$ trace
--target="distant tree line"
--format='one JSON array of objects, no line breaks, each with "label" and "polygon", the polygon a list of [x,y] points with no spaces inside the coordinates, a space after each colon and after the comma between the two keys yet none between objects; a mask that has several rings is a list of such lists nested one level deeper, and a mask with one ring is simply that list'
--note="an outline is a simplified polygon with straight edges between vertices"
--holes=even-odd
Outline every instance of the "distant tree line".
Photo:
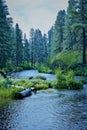
[{"label": "distant tree line", "polygon": [[42,33],[39,29],[35,29],[31,28],[30,31],[30,36],[27,40],[26,34],[23,34],[23,33],[18,24],[18,22],[13,28],[13,21],[9,14],[8,7],[5,0],[0,0],[0,68],[3,68],[9,66],[17,67],[26,63],[32,63],[30,64],[34,67],[37,64],[41,64],[45,63],[48,59],[55,56],[59,53],[63,51],[73,50],[77,50],[81,52],[82,54],[82,64],[85,65],[86,63],[86,52],[87,48],[86,44],[87,38],[87,0],[69,0],[68,2],[68,6],[67,11],[63,10],[60,10],[57,15],[55,23],[48,32],[47,34],[42,34]]}]

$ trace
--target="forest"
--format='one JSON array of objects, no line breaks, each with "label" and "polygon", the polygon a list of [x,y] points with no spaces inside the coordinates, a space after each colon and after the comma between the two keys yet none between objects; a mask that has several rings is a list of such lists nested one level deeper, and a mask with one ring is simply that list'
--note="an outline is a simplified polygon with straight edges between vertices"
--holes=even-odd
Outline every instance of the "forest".
[{"label": "forest", "polygon": [[[65,85],[65,80],[62,85],[62,82],[66,76],[64,75],[68,75],[68,77],[66,80],[70,80],[70,75],[76,75],[83,76],[87,76],[87,47],[86,43],[87,39],[87,0],[69,0],[68,3],[67,11],[63,10],[58,11],[56,19],[54,19],[54,25],[49,29],[47,34],[42,34],[41,30],[32,28],[29,31],[29,37],[26,37],[26,35],[20,27],[20,23],[16,23],[15,28],[13,25],[13,20],[9,12],[9,8],[7,5],[5,0],[0,0],[0,72],[6,73],[8,75],[12,72],[17,71],[34,69],[38,69],[39,72],[52,73],[57,74],[57,86],[63,86],[64,83]],[[68,87],[71,83],[71,80],[69,84]],[[76,85],[71,85],[73,86],[77,85],[75,84]]]},{"label": "forest", "polygon": [[[68,6],[66,10],[63,9],[58,11],[54,20],[54,24],[49,29],[47,33],[43,33],[39,28],[31,28],[27,31],[29,31],[29,37],[20,27],[20,23],[16,23],[14,26],[14,20],[11,16],[9,10],[6,0],[0,0],[0,130],[87,130],[87,0],[67,0]],[[62,1],[57,0],[52,1],[48,0],[39,0],[39,2],[50,2],[49,4],[53,4],[54,1],[58,3]],[[26,1],[21,0],[13,1],[18,3],[23,2],[30,2],[25,0]],[[30,1],[38,3],[38,0],[30,0]]]},{"label": "forest", "polygon": [[18,70],[25,69],[29,69],[33,67],[36,68],[34,67],[46,66],[53,70],[54,70],[59,67],[63,69],[72,69],[76,70],[76,74],[80,75],[82,74],[87,75],[87,73],[85,70],[84,74],[83,71],[84,67],[86,67],[86,60],[87,60],[86,56],[87,46],[86,48],[87,32],[87,0],[69,0],[68,2],[68,6],[67,11],[63,10],[60,10],[57,15],[54,25],[48,30],[48,34],[43,34],[42,36],[42,32],[38,29],[34,29],[32,28],[31,27],[30,32],[28,39],[21,29],[19,25],[21,23],[16,23],[15,27],[13,27],[13,20],[9,13],[9,8],[6,4],[6,0],[0,0],[0,69],[2,69],[7,72],[8,71],[12,71],[16,69]]}]

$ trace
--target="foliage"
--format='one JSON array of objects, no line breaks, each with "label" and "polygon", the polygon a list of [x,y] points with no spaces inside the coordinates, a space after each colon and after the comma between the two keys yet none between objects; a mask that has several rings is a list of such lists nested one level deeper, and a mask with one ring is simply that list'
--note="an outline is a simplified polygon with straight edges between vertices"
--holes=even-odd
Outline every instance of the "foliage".
[{"label": "foliage", "polygon": [[[64,70],[70,69],[70,65],[71,66],[75,63],[80,63],[81,61],[81,56],[80,52],[76,51],[66,51],[64,52],[58,53],[53,59],[52,57],[50,64],[51,62],[51,69],[55,70],[56,69],[60,67],[61,68]],[[73,68],[72,67],[72,69],[73,69]]]},{"label": "foliage", "polygon": [[48,89],[50,87],[46,84],[38,84],[34,87],[38,90],[45,89]]},{"label": "foliage", "polygon": [[21,91],[21,89],[15,88],[0,88],[0,98],[3,99],[9,99],[7,98],[12,99],[10,98],[14,99],[15,97],[15,95],[16,93]]},{"label": "foliage", "polygon": [[12,61],[7,61],[4,69],[6,73],[7,72],[10,71],[10,72],[14,70],[14,67]]},{"label": "foliage", "polygon": [[76,81],[74,78],[74,72],[73,71],[69,71],[66,75],[60,68],[58,71],[57,69],[56,76],[56,88],[59,89],[70,89],[74,90],[75,88],[75,90],[80,89],[82,89],[83,85],[83,82],[81,81]]},{"label": "foliage", "polygon": [[23,70],[23,68],[19,66],[17,67],[16,68],[17,73],[18,72]]},{"label": "foliage", "polygon": [[58,13],[55,23],[54,27],[54,31],[53,36],[51,48],[51,55],[54,56],[58,53],[62,51],[62,47],[64,38],[64,31],[65,19],[66,15],[65,10],[60,10]]},{"label": "foliage", "polygon": [[48,73],[52,73],[51,69],[46,65],[42,64],[37,64],[36,67],[37,68],[39,72]]},{"label": "foliage", "polygon": [[0,82],[0,88],[4,88],[2,87],[6,88],[10,87],[12,83],[12,80],[9,78],[5,78],[7,79],[2,79]]},{"label": "foliage", "polygon": [[35,77],[35,79],[39,79],[46,80],[46,77],[44,76],[39,75]]},{"label": "foliage", "polygon": [[11,50],[12,48],[11,43],[11,39],[10,41],[11,37],[11,26],[12,20],[11,22],[12,19],[9,15],[8,6],[7,8],[6,1],[4,0],[0,0],[0,68],[3,68],[5,65],[8,59],[9,61],[11,56]]},{"label": "foliage", "polygon": [[25,61],[24,63],[19,66],[23,68],[23,70],[28,70],[33,69],[33,67],[30,62]]}]

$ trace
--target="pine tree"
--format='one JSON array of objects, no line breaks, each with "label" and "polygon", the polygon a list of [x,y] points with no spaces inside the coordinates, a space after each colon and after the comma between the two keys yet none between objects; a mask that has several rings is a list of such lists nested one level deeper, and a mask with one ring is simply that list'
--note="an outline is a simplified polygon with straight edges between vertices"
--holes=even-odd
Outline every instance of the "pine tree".
[{"label": "pine tree", "polygon": [[43,53],[42,58],[43,58],[43,62],[47,62],[46,61],[48,58],[48,46],[47,35],[45,33],[43,36],[43,51],[42,51]]},{"label": "pine tree", "polygon": [[30,48],[29,43],[26,37],[26,34],[24,34],[24,38],[23,49],[23,62],[27,62],[27,64],[30,60]]},{"label": "pine tree", "polygon": [[81,38],[82,44],[82,49],[83,55],[82,53],[82,58],[83,62],[82,60],[83,65],[86,65],[86,49],[87,45],[86,47],[87,33],[87,0],[79,0],[78,5],[78,6],[77,10],[78,8],[77,13],[78,11],[79,24],[76,25],[79,26],[81,30],[81,32],[82,40]]},{"label": "pine tree", "polygon": [[76,30],[72,28],[72,27],[75,22],[76,24],[78,20],[76,11],[77,7],[77,3],[76,0],[69,0],[68,4],[69,4],[67,9],[67,13],[65,25],[64,34],[64,38],[63,47],[64,45],[63,49],[65,50],[65,49],[69,50],[73,50],[75,47],[77,49],[79,47],[81,46],[77,46],[78,44],[77,43],[77,39],[76,39],[78,36],[76,31],[74,31]]},{"label": "pine tree", "polygon": [[52,26],[50,30],[48,32],[48,58],[52,57],[51,56],[51,50],[52,46],[51,48],[52,44],[51,46],[52,42],[54,30],[54,27]]},{"label": "pine tree", "polygon": [[23,60],[23,49],[22,36],[22,31],[20,29],[18,24],[16,24],[16,66],[20,66],[18,65],[22,64]]},{"label": "pine tree", "polygon": [[30,30],[30,37],[29,41],[30,45],[30,60],[32,64],[33,67],[34,65],[34,29],[32,27]]},{"label": "pine tree", "polygon": [[7,8],[6,1],[4,0],[0,0],[0,65],[1,69],[3,67],[5,67],[7,61],[9,60],[11,52],[11,30],[12,20],[11,22],[12,18],[9,17],[8,6]]},{"label": "pine tree", "polygon": [[52,55],[56,55],[57,53],[62,51],[62,47],[64,36],[64,31],[65,19],[66,15],[65,10],[60,10],[58,13],[56,21],[54,27],[54,31],[52,45]]},{"label": "pine tree", "polygon": [[85,65],[86,63],[86,45],[87,29],[87,0],[69,0],[69,4],[67,13],[66,26],[66,38],[65,43],[67,43],[66,47],[67,49],[71,49],[75,48],[77,51],[77,49],[80,50],[82,49],[82,64]]}]

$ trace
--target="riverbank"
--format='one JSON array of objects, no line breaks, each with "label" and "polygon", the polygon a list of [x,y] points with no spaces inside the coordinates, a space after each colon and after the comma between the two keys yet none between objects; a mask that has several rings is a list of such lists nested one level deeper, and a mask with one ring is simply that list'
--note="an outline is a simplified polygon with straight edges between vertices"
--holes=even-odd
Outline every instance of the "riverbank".
[{"label": "riverbank", "polygon": [[[25,98],[22,100],[16,100],[11,102],[7,102],[0,110],[0,130],[27,130],[25,129],[34,130],[45,130],[43,129],[50,130],[86,130],[87,128],[87,86],[83,86],[85,87],[81,90],[74,91],[72,90],[64,90],[58,91],[54,89],[43,90],[37,91],[37,94],[33,94],[31,97]],[[47,91],[49,90],[50,92]]]},{"label": "riverbank", "polygon": [[4,79],[0,81],[0,100],[9,98],[14,99],[16,94],[21,91],[25,89],[33,87],[37,90],[45,89],[52,88],[52,82],[50,81],[45,80],[45,78],[44,77],[40,77],[39,75],[39,77],[37,76],[36,78],[32,79],[11,79],[11,77],[8,81],[8,79]]},{"label": "riverbank", "polygon": [[16,72],[11,75],[14,78],[9,78],[9,77],[5,79],[1,79],[0,82],[0,100],[9,98],[14,99],[15,99],[15,95],[19,92],[25,89],[33,87],[37,90],[41,90],[45,89],[44,90],[49,88],[64,89],[74,90],[78,90],[83,88],[83,81],[79,80],[81,81],[76,81],[74,78],[73,72],[71,71],[66,74],[65,74],[60,70],[57,71],[56,76],[52,74],[40,73],[36,70],[25,70],[27,71]]}]

